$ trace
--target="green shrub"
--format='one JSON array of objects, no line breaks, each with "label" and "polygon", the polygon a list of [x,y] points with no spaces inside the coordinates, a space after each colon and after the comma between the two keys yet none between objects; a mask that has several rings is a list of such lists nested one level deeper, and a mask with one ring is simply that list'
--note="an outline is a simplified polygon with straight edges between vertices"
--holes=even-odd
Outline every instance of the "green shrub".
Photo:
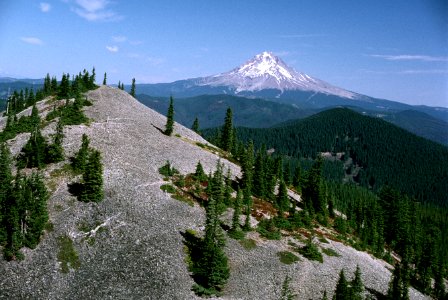
[{"label": "green shrub", "polygon": [[338,257],[342,256],[334,250],[330,248],[322,248],[322,252],[328,256]]},{"label": "green shrub", "polygon": [[165,192],[172,194],[176,192],[176,188],[170,184],[165,184],[161,186],[160,189]]},{"label": "green shrub", "polygon": [[262,219],[258,224],[257,231],[259,232],[261,236],[270,240],[278,240],[282,237],[281,236],[279,229],[275,226],[275,221],[272,219]]},{"label": "green shrub", "polygon": [[166,164],[159,168],[159,173],[164,176],[169,177],[175,176],[174,175],[179,173],[179,171],[173,167],[172,167],[170,162],[167,159]]},{"label": "green shrub", "polygon": [[71,240],[69,236],[65,235],[58,238],[59,249],[58,256],[58,260],[61,264],[61,273],[68,273],[70,267],[77,270],[80,266],[79,258],[77,253],[73,245],[73,241]]},{"label": "green shrub", "polygon": [[243,230],[239,229],[237,230],[231,230],[228,232],[228,236],[236,240],[243,240],[245,237],[245,232]]},{"label": "green shrub", "polygon": [[243,247],[244,248],[247,250],[251,250],[255,248],[256,248],[256,241],[252,239],[242,239],[244,240],[240,240],[239,242]]},{"label": "green shrub", "polygon": [[281,262],[285,264],[292,264],[300,260],[301,259],[292,253],[288,251],[280,251],[282,252],[278,252],[277,254]]},{"label": "green shrub", "polygon": [[319,252],[318,248],[314,243],[313,245],[312,240],[310,237],[306,245],[303,247],[299,249],[299,253],[303,255],[306,258],[310,260],[313,260],[323,263],[323,258],[322,253]]},{"label": "green shrub", "polygon": [[327,239],[326,238],[322,236],[323,237],[320,237],[318,238],[319,242],[328,244],[329,243]]}]

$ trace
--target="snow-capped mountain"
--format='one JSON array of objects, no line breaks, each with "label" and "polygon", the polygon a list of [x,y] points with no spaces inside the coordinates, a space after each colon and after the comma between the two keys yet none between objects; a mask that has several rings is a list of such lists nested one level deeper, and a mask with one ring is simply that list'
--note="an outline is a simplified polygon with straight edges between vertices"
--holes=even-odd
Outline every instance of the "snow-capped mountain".
[{"label": "snow-capped mountain", "polygon": [[360,96],[351,92],[331,85],[321,80],[312,77],[306,74],[299,72],[288,66],[279,58],[275,56],[270,52],[264,52],[259,54],[239,67],[227,72],[216,75],[196,79],[195,83],[200,86],[226,86],[234,88],[236,94],[249,91],[253,92],[270,89],[279,90],[281,93],[287,90],[295,90],[316,92],[353,99]]},{"label": "snow-capped mountain", "polygon": [[171,95],[177,98],[194,97],[202,95],[235,95],[241,97],[242,101],[255,98],[260,98],[265,100],[291,104],[297,108],[306,109],[324,109],[328,107],[343,106],[358,107],[364,110],[383,112],[396,112],[411,109],[415,109],[429,114],[444,121],[448,121],[448,108],[434,108],[416,107],[402,103],[383,99],[379,99],[356,93],[340,88],[301,72],[295,70],[270,52],[262,52],[233,70],[215,75],[203,77],[180,80],[171,83],[141,84],[137,85],[137,93],[142,94],[165,97]]}]

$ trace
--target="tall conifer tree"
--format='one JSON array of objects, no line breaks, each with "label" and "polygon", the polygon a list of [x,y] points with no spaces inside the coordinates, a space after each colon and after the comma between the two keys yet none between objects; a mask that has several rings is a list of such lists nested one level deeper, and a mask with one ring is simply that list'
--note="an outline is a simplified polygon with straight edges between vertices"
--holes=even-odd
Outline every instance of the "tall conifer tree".
[{"label": "tall conifer tree", "polygon": [[174,129],[174,109],[173,98],[172,95],[170,98],[170,102],[167,114],[167,120],[164,133],[169,136],[173,133]]},{"label": "tall conifer tree", "polygon": [[224,124],[221,134],[221,148],[226,151],[231,152],[234,140],[234,132],[232,116],[232,111],[230,107],[227,108]]},{"label": "tall conifer tree", "polygon": [[133,78],[132,81],[131,85],[130,94],[132,97],[135,97],[136,88],[135,83],[135,78]]}]

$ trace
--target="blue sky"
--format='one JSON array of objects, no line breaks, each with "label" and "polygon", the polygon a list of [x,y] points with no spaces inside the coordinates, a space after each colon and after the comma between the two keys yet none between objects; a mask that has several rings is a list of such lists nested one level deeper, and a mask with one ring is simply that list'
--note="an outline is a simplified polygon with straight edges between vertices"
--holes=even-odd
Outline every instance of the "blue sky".
[{"label": "blue sky", "polygon": [[137,83],[171,82],[175,80],[210,75],[230,70],[263,51],[271,51],[297,70],[326,81],[334,85],[366,95],[413,104],[422,104],[448,107],[448,0],[385,0],[367,1],[343,0],[335,1],[311,0],[307,1],[199,0],[188,1],[182,0],[153,1],[121,0],[0,0],[0,77],[43,78],[47,72],[60,78],[63,72],[72,74],[95,66],[99,82],[107,71],[108,83],[129,82],[135,76]]}]

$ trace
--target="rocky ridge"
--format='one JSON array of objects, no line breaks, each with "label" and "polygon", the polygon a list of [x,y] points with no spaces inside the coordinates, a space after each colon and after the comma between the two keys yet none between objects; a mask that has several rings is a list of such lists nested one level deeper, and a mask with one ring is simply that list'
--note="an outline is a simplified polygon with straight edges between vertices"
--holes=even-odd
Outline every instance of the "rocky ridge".
[{"label": "rocky ridge", "polygon": [[[202,137],[176,123],[174,136],[169,137],[162,134],[166,118],[143,105],[123,91],[104,86],[86,94],[93,105],[85,108],[86,115],[92,120],[89,125],[69,126],[64,127],[64,147],[67,157],[71,157],[80,146],[82,133],[86,133],[91,138],[91,145],[102,152],[104,168],[105,199],[99,204],[78,202],[68,191],[67,183],[77,180],[61,171],[65,162],[50,166],[44,173],[47,184],[52,193],[48,206],[53,229],[46,232],[37,248],[33,250],[23,249],[26,258],[20,262],[7,262],[0,258],[0,299],[198,299],[191,290],[193,282],[187,270],[181,233],[187,229],[202,230],[204,222],[204,210],[197,205],[193,207],[172,198],[161,190],[160,186],[165,183],[157,170],[168,160],[183,174],[193,172],[197,162],[201,161],[206,172],[213,170],[219,157],[215,154],[200,147],[196,143],[208,144]],[[291,285],[298,299],[321,299],[324,289],[331,295],[342,267],[351,278],[357,263],[361,268],[365,287],[384,293],[387,291],[391,266],[363,252],[357,251],[338,242],[329,240],[323,247],[331,248],[342,256],[338,257],[324,256],[324,263],[312,262],[302,257],[300,262],[289,265],[280,262],[277,255],[279,251],[291,250],[288,241],[303,244],[292,236],[279,241],[268,241],[260,238],[255,231],[248,234],[256,243],[256,248],[248,250],[235,240],[228,238],[225,250],[229,258],[231,276],[221,299],[279,299],[282,280],[288,275],[292,278]],[[58,237],[68,235],[72,240],[80,261],[80,267],[64,274],[58,261]],[[30,134],[22,134],[8,142],[13,155],[17,154]],[[239,167],[226,160],[220,159],[234,175],[239,176]],[[43,129],[44,135],[48,136],[54,132],[55,122]],[[411,299],[426,299],[423,295],[411,289]],[[43,114],[47,103],[44,99],[38,107]]]}]

